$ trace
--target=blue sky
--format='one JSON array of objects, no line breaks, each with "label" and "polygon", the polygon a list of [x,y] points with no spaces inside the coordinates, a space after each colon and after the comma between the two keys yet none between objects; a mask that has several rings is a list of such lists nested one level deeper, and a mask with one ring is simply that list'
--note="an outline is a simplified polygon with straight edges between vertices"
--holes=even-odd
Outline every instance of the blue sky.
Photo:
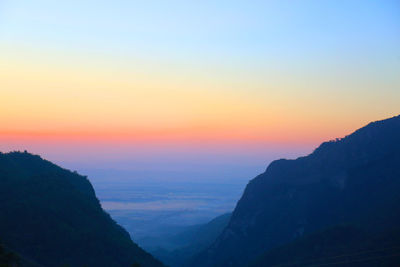
[{"label": "blue sky", "polygon": [[322,55],[329,58],[339,54],[348,54],[374,52],[379,55],[394,50],[399,43],[399,19],[400,9],[398,1],[2,1],[0,7],[2,28],[0,28],[3,41],[19,45],[64,50],[93,50],[102,53],[129,53],[134,55],[144,53],[148,56],[160,56],[174,59],[188,56],[193,59],[200,60],[204,57],[232,57],[245,60],[256,58],[275,61],[282,58],[289,61],[294,59],[307,57],[316,60]]}]

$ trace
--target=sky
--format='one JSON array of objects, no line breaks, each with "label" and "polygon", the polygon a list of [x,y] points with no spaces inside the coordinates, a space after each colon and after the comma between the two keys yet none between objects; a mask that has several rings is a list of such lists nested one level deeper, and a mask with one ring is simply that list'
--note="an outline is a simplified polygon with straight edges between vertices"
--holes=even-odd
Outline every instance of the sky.
[{"label": "sky", "polygon": [[180,170],[189,176],[194,172],[208,170],[204,175],[235,177],[259,172],[274,158],[293,157],[309,153],[322,141],[344,136],[372,121],[400,114],[400,3],[396,1],[339,1],[125,1],[92,1],[0,0],[0,151],[27,150],[68,167],[77,169],[94,168],[103,169]]}]

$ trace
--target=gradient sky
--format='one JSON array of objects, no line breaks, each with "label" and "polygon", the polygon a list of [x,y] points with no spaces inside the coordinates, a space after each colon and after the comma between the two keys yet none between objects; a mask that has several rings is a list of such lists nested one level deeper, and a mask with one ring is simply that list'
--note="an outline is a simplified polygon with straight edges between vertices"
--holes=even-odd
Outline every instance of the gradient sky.
[{"label": "gradient sky", "polygon": [[309,152],[322,141],[343,136],[371,121],[400,114],[400,1],[164,1],[37,1],[0,0],[0,151],[27,149],[73,168],[99,167],[110,168],[163,168],[185,166],[189,169],[224,166],[263,166],[275,157],[290,157]]}]

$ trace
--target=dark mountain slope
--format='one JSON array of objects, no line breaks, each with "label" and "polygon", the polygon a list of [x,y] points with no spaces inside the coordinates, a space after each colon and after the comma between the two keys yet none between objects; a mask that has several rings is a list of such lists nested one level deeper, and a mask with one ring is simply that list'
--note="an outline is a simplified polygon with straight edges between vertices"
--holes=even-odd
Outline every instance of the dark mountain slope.
[{"label": "dark mountain slope", "polygon": [[364,267],[369,266],[373,267],[378,266],[399,266],[400,260],[400,228],[386,230],[380,233],[373,233],[361,230],[355,226],[345,225],[340,225],[303,236],[288,244],[280,247],[269,250],[249,265],[253,267],[284,266],[346,266],[353,267],[357,266]]},{"label": "dark mountain slope", "polygon": [[266,251],[289,242],[300,236],[331,226],[344,223],[353,223],[358,225],[365,231],[379,231],[400,223],[400,144],[400,115],[393,118],[372,123],[344,138],[324,143],[308,156],[292,160],[278,160],[271,163],[265,172],[250,182],[235,209],[228,225],[213,245],[194,259],[193,264],[200,266],[243,266]]},{"label": "dark mountain slope", "polygon": [[175,249],[170,251],[165,249],[160,248],[153,251],[149,250],[150,252],[169,266],[181,266],[185,265],[188,260],[195,255],[205,249],[209,247],[216,239],[227,225],[231,216],[231,213],[226,213],[215,218],[208,222],[209,223],[194,226],[187,230],[180,233],[176,235],[170,239],[171,241],[175,240],[179,240],[185,244]]},{"label": "dark mountain slope", "polygon": [[40,265],[32,261],[22,257],[2,244],[0,244],[0,267],[45,267],[42,265]]},{"label": "dark mountain slope", "polygon": [[0,243],[0,267],[9,267],[14,266],[21,263],[20,262],[21,260],[19,256],[12,252],[8,250],[2,245]]},{"label": "dark mountain slope", "polygon": [[113,221],[109,215],[103,211],[90,183],[85,177],[61,168],[39,157],[26,153],[14,152],[0,155],[0,237],[6,246],[23,257],[44,266],[58,266],[66,264],[73,266],[130,266],[134,263],[139,263],[143,266],[163,266],[159,262],[132,242],[127,232]]}]

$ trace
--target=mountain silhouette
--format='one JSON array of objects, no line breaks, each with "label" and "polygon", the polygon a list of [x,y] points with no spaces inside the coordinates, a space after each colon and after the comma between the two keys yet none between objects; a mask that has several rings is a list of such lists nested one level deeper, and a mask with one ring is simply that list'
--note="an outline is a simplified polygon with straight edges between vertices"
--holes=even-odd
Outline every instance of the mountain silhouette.
[{"label": "mountain silhouette", "polygon": [[[315,249],[322,246],[321,239],[331,243],[336,248],[329,256],[340,254],[347,250],[338,247],[344,246],[347,241],[337,242],[328,238],[333,233],[329,229],[333,228],[343,240],[350,239],[354,236],[359,237],[358,248],[364,249],[362,240],[380,240],[378,236],[385,236],[383,243],[393,244],[399,241],[400,209],[400,116],[371,123],[346,137],[323,143],[310,155],[292,160],[281,159],[272,162],[264,172],[249,182],[231,217],[227,226],[212,245],[192,259],[190,266],[245,266],[252,263],[256,266],[265,266],[300,259],[306,254],[311,255]],[[350,225],[354,231],[349,231],[339,225]],[[309,248],[301,255],[295,255],[296,250],[300,254],[302,248]],[[347,248],[353,252],[357,250],[357,245]],[[392,230],[393,236],[384,233]],[[375,242],[373,248],[381,247]],[[368,233],[365,237],[357,233]]]},{"label": "mountain silhouette", "polygon": [[148,250],[159,259],[169,266],[174,267],[184,266],[192,257],[211,245],[219,235],[228,223],[232,213],[225,213],[204,224],[195,225],[190,227],[184,231],[173,236],[167,240],[172,243],[181,242],[182,245],[177,248],[170,250],[158,248],[159,249]]},{"label": "mountain silhouette", "polygon": [[31,262],[37,266],[82,266],[127,267],[136,264],[143,266],[162,266],[162,264],[135,244],[125,230],[114,222],[110,216],[102,209],[92,186],[86,177],[62,168],[38,156],[23,152],[0,153],[0,239],[3,245],[23,258],[25,262]]}]

